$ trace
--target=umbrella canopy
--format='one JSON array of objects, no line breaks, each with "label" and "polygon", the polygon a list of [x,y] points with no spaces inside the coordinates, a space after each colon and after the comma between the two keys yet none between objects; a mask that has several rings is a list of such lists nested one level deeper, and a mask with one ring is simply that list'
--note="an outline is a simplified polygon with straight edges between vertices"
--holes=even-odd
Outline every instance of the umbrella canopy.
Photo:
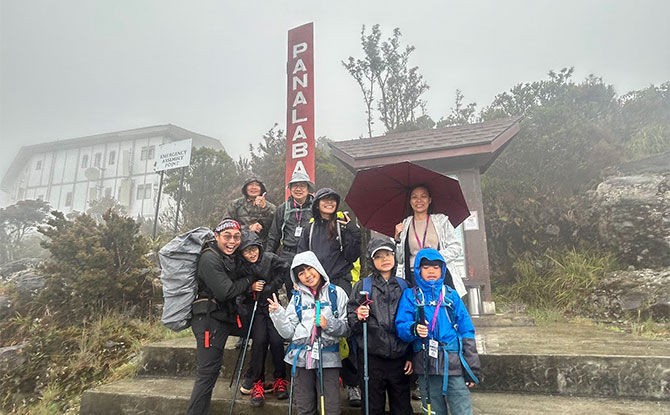
[{"label": "umbrella canopy", "polygon": [[444,175],[409,162],[404,162],[363,170],[358,172],[345,199],[362,225],[368,228],[390,236],[394,236],[395,226],[405,218],[413,213],[409,204],[409,194],[411,189],[419,185],[424,185],[430,192],[432,200],[430,213],[442,213],[448,216],[454,228],[464,221],[470,214],[458,181]]}]

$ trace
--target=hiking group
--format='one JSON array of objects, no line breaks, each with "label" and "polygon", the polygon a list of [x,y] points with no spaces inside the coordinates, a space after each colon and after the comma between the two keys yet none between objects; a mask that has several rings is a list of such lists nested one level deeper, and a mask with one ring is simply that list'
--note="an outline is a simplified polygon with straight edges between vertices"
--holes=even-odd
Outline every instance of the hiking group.
[{"label": "hiking group", "polygon": [[[191,243],[202,242],[192,269],[195,296],[188,308],[191,327],[197,342],[197,375],[186,414],[209,414],[212,393],[223,362],[224,345],[230,335],[244,339],[234,376],[238,377],[229,411],[232,415],[236,392],[248,395],[252,406],[263,406],[266,393],[272,392],[276,399],[289,399],[289,414],[340,414],[340,384],[346,389],[350,406],[360,406],[362,414],[385,414],[387,402],[391,414],[412,414],[411,390],[417,379],[424,414],[472,414],[468,388],[478,383],[479,364],[472,322],[462,301],[463,281],[453,279],[447,265],[461,253],[461,247],[445,215],[430,214],[431,192],[425,185],[410,189],[409,202],[413,214],[396,226],[395,239],[376,237],[369,242],[366,250],[371,272],[366,278],[358,278],[361,232],[346,212],[339,212],[340,196],[328,187],[312,193],[314,186],[307,174],[298,172],[289,181],[290,198],[277,207],[266,200],[265,184],[254,178],[244,183],[242,197],[230,203],[224,219],[211,231],[204,228],[179,236],[181,243],[190,238]],[[271,355],[273,382],[265,382],[265,364],[268,349]],[[251,358],[242,376],[247,345],[251,343]],[[291,365],[289,381],[285,364]],[[182,321],[179,329],[189,326]]]}]

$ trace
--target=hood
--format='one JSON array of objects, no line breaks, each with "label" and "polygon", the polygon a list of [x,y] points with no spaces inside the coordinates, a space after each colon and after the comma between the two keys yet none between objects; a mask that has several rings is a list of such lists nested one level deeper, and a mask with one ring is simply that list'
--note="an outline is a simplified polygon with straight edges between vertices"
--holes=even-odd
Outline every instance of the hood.
[{"label": "hood", "polygon": [[[414,274],[416,283],[424,293],[433,291],[436,286],[438,287],[444,284],[445,276],[447,274],[449,279],[447,282],[452,282],[448,285],[453,289],[453,283],[451,280],[451,276],[447,269],[445,260],[437,250],[432,248],[426,248],[419,251],[417,254],[414,265]],[[425,281],[420,274],[420,263],[423,258],[434,261],[437,260],[442,262],[442,270],[441,277],[435,281]]]},{"label": "hood", "polygon": [[335,197],[337,205],[336,212],[339,207],[341,197],[333,189],[329,188],[322,188],[317,191],[314,196],[314,199],[312,203],[312,211],[314,218],[319,217],[318,207],[319,205],[319,200],[327,196],[331,196]]},{"label": "hood", "polygon": [[242,193],[245,197],[249,197],[248,196],[246,192],[246,187],[249,183],[254,182],[258,182],[260,186],[261,190],[261,195],[267,192],[266,188],[263,182],[259,179],[255,177],[249,177],[243,184],[242,188],[241,189]]},{"label": "hood", "polygon": [[295,256],[292,262],[291,267],[291,278],[293,283],[304,290],[309,291],[309,289],[303,284],[300,281],[293,271],[297,266],[302,265],[307,265],[312,267],[316,269],[323,278],[326,286],[330,283],[329,278],[326,273],[322,265],[316,256],[313,251],[306,251],[300,253]]},{"label": "hood", "polygon": [[[394,242],[391,238],[385,237],[375,237],[368,242],[367,254],[367,258],[372,270],[376,270],[375,269],[372,257],[376,250],[382,247],[386,247],[390,249],[395,255],[396,251],[396,247]],[[396,273],[397,263],[396,259],[393,270],[390,272],[393,277]]]},{"label": "hood", "polygon": [[253,231],[249,230],[243,230],[241,233],[241,241],[237,251],[241,253],[244,249],[250,246],[254,245],[258,246],[261,254],[263,250],[261,242],[259,237],[257,233]]}]

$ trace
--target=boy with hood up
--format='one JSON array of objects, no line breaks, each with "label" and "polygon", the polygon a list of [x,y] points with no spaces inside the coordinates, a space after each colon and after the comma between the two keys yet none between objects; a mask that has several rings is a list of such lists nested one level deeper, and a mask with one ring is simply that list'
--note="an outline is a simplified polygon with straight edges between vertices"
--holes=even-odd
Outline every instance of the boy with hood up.
[{"label": "boy with hood up", "polygon": [[258,301],[257,308],[251,330],[252,347],[250,360],[240,390],[242,394],[251,395],[250,400],[251,406],[259,407],[264,404],[265,361],[269,345],[274,367],[273,375],[274,379],[272,391],[279,400],[288,398],[285,365],[283,361],[284,353],[283,340],[269,318],[268,305],[267,299],[277,292],[283,283],[282,276],[288,269],[288,264],[283,261],[275,254],[268,252],[264,252],[259,237],[254,231],[244,230],[241,236],[241,242],[238,250],[237,267],[238,274],[258,285],[261,291],[249,293],[243,297],[242,308],[246,310],[247,318],[251,317],[251,310],[254,302]]},{"label": "boy with hood up", "polygon": [[[480,381],[476,378],[480,368],[480,363],[476,348],[473,325],[465,306],[450,282],[451,276],[439,251],[427,247],[418,252],[415,260],[414,271],[417,286],[404,291],[395,320],[398,336],[404,341],[411,343],[414,351],[413,366],[419,378],[423,408],[426,412],[426,391],[430,392],[432,410],[439,415],[447,415],[447,403],[451,414],[463,415],[472,414],[469,389]],[[419,321],[419,308],[423,308],[425,320]],[[423,376],[427,373],[427,380]]]},{"label": "boy with hood up", "polygon": [[[370,276],[357,282],[354,287],[347,306],[350,329],[358,344],[358,361],[360,384],[364,384],[363,376],[364,358],[362,327],[363,320],[367,320],[368,332],[369,410],[369,414],[384,414],[386,397],[388,391],[390,414],[395,415],[406,415],[412,413],[410,398],[410,380],[409,376],[412,372],[411,353],[407,344],[396,335],[395,318],[399,303],[407,284],[396,278],[395,242],[389,238],[376,238],[372,239],[368,245],[367,255],[373,270]],[[373,301],[368,306],[362,302],[367,299],[361,295],[361,291],[369,291],[369,299]],[[361,413],[366,414],[365,404],[361,408]]]},{"label": "boy with hood up", "polygon": [[[284,360],[292,366],[293,390],[295,394],[295,401],[299,415],[311,415],[316,414],[319,388],[318,369],[319,360],[318,345],[321,344],[321,360],[325,399],[325,413],[332,415],[340,415],[339,376],[339,369],[342,365],[339,350],[339,338],[347,336],[349,332],[346,313],[347,295],[342,288],[331,284],[328,276],[314,253],[309,250],[296,255],[291,266],[291,275],[296,291],[286,309],[282,308],[274,294],[272,299],[268,299],[270,316],[277,330],[282,337],[292,340]],[[316,300],[321,304],[319,322],[316,321]],[[321,337],[317,337],[317,324],[321,329]],[[336,304],[330,302],[334,297]]]},{"label": "boy with hood up", "polygon": [[265,199],[267,191],[263,182],[254,176],[245,181],[241,190],[243,197],[231,201],[227,207],[224,216],[232,218],[239,222],[243,230],[246,229],[252,230],[258,234],[263,244],[265,244],[270,226],[271,226],[276,206]]}]

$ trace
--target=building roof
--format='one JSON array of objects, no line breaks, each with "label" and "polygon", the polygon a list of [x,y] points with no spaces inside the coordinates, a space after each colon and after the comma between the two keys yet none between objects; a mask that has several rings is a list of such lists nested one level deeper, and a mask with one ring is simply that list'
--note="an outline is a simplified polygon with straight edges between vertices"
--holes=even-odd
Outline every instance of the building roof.
[{"label": "building roof", "polygon": [[77,148],[115,142],[139,139],[160,136],[164,136],[174,141],[192,138],[194,147],[208,147],[223,150],[223,144],[217,139],[196,133],[171,124],[166,124],[94,135],[54,141],[21,147],[4,176],[0,185],[0,189],[8,191],[12,182],[22,169],[32,155],[42,153],[71,148]]},{"label": "building roof", "polygon": [[446,163],[455,170],[466,167],[478,167],[482,173],[488,168],[509,141],[519,130],[520,116],[472,124],[391,134],[382,136],[329,143],[333,151],[333,155],[343,162],[351,171],[408,160],[427,166]]}]

